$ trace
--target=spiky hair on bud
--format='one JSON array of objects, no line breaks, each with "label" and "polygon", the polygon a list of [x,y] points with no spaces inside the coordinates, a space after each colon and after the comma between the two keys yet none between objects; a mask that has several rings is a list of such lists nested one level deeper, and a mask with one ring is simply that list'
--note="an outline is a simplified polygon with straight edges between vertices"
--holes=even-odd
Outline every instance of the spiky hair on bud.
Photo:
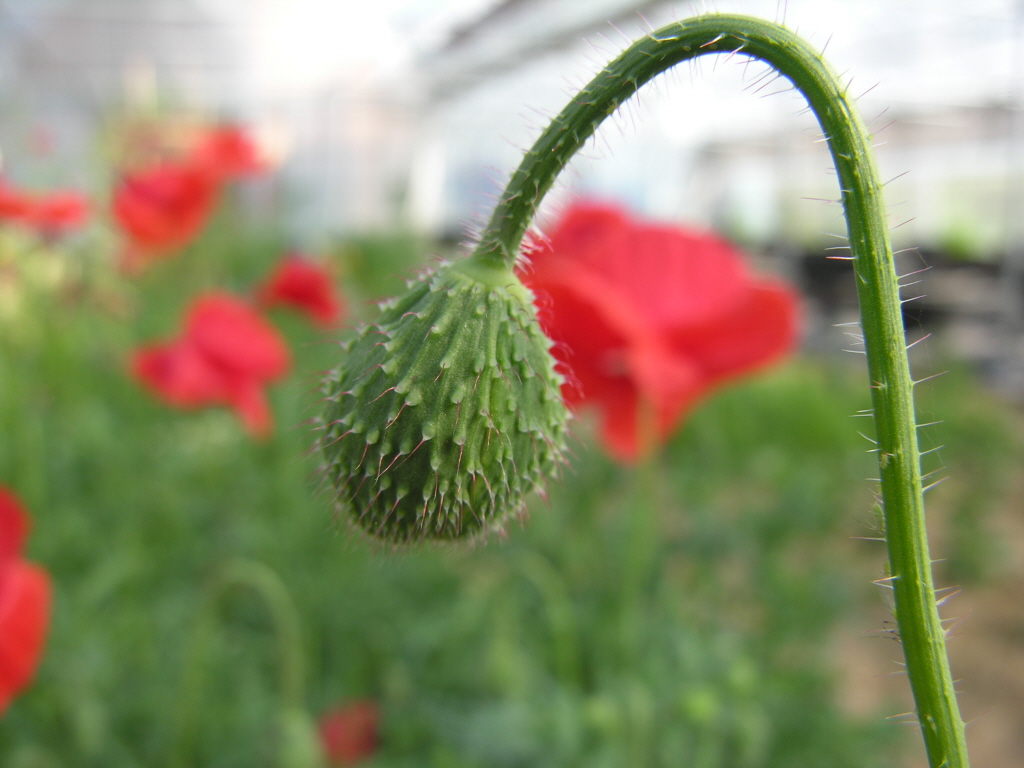
[{"label": "spiky hair on bud", "polygon": [[339,511],[374,538],[397,544],[478,538],[498,529],[523,508],[526,495],[541,486],[563,460],[568,414],[560,394],[561,379],[549,350],[552,345],[537,321],[530,291],[511,272],[468,260],[440,265],[412,283],[406,294],[387,303],[378,319],[348,344],[343,362],[325,380],[326,407],[320,432],[320,446]]}]

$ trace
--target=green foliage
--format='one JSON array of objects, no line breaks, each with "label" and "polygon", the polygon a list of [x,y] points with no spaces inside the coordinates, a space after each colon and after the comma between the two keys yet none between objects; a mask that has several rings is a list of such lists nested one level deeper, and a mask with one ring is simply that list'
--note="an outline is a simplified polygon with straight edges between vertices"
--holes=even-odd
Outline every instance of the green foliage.
[{"label": "green foliage", "polygon": [[405,289],[405,282],[414,268],[422,266],[428,259],[428,251],[425,244],[411,234],[368,235],[345,241],[334,249],[343,266],[346,279],[362,298],[373,299],[401,294]]},{"label": "green foliage", "polygon": [[980,582],[1002,570],[1010,553],[1005,550],[1005,542],[998,541],[989,523],[990,514],[1007,496],[1012,473],[1019,468],[1024,447],[1018,430],[1013,429],[1014,420],[1005,403],[996,398],[977,395],[964,398],[964,392],[974,391],[973,375],[965,365],[953,365],[946,374],[922,386],[918,399],[921,422],[943,421],[923,432],[922,449],[935,449],[926,458],[925,471],[931,473],[930,481],[947,480],[929,493],[929,508],[937,534],[941,536],[946,550],[936,567],[945,583],[964,586]]},{"label": "green foliage", "polygon": [[[866,533],[848,522],[869,518],[871,460],[848,415],[865,406],[861,371],[847,372],[808,361],[724,393],[701,409],[661,457],[634,471],[616,466],[589,447],[587,418],[575,422],[574,457],[547,501],[534,499],[528,524],[479,549],[381,552],[344,534],[318,481],[310,419],[316,411],[318,373],[334,364],[337,350],[298,320],[275,314],[291,339],[297,370],[271,393],[278,430],[268,443],[253,443],[227,411],[175,412],[152,400],[125,372],[132,345],[172,331],[190,292],[217,284],[241,290],[266,271],[276,244],[245,240],[229,251],[196,250],[128,285],[99,267],[72,292],[69,282],[17,280],[18,310],[4,317],[0,345],[0,481],[16,488],[34,515],[29,556],[49,568],[57,588],[51,637],[36,683],[0,721],[0,764],[13,768],[276,767],[306,743],[309,722],[284,701],[275,618],[252,591],[232,590],[213,600],[221,574],[242,557],[276,572],[299,612],[306,671],[305,707],[314,715],[345,699],[374,698],[383,709],[382,747],[372,766],[650,766],[879,768],[898,764],[899,729],[854,721],[838,707],[828,640],[838,621],[854,609],[867,581],[852,568],[845,536]],[[961,377],[942,411],[969,414],[983,398]],[[22,276],[58,254],[23,253],[13,273]]]}]

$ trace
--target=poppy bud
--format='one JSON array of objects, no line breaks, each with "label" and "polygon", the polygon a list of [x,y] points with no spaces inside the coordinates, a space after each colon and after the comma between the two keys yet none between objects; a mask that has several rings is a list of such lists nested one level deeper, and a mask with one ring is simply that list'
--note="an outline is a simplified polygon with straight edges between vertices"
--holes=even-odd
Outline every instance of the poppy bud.
[{"label": "poppy bud", "polygon": [[442,265],[412,283],[406,295],[386,303],[378,320],[349,344],[343,364],[328,375],[325,387],[327,405],[321,439],[327,475],[335,488],[339,505],[363,530],[380,539],[402,544],[429,539],[466,539],[501,528],[512,513],[522,509],[525,494],[542,485],[562,459],[568,414],[560,395],[561,376],[555,372],[550,342],[537,323],[530,291],[510,272],[468,260]]},{"label": "poppy bud", "polygon": [[285,707],[280,714],[280,740],[279,765],[283,768],[325,768],[327,763],[315,724],[303,709],[295,707]]}]

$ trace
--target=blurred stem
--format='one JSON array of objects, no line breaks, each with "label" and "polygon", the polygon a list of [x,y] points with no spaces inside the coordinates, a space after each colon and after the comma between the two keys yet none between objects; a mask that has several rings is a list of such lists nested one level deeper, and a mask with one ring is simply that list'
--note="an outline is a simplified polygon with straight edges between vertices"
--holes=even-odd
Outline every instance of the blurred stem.
[{"label": "blurred stem", "polygon": [[666,26],[638,41],[600,72],[554,120],[524,157],[501,198],[471,258],[483,265],[509,269],[514,265],[522,239],[539,204],[567,163],[608,116],[650,79],[678,63],[710,53],[738,54],[766,62],[805,96],[823,129],[838,173],[860,305],[879,452],[879,467],[897,623],[931,768],[964,768],[968,765],[963,724],[958,709],[945,647],[945,636],[936,605],[926,533],[913,393],[902,320],[898,281],[888,235],[882,189],[871,153],[869,136],[841,82],[816,50],[802,39],[780,25],[742,16],[710,14]]},{"label": "blurred stem", "polygon": [[626,524],[626,545],[622,576],[624,617],[626,621],[624,631],[631,642],[630,647],[635,659],[639,650],[639,637],[635,634],[644,624],[634,612],[646,610],[647,585],[658,558],[658,512],[661,502],[660,461],[662,454],[656,431],[656,411],[653,403],[647,398],[640,396],[637,408],[637,429],[639,449],[639,459],[632,473]]},{"label": "blurred stem", "polygon": [[304,667],[299,615],[285,585],[277,574],[269,567],[256,561],[236,560],[229,564],[221,575],[217,587],[222,596],[234,587],[248,588],[262,600],[268,611],[273,629],[278,641],[279,686],[282,703],[287,708],[301,709],[304,702]]},{"label": "blurred stem", "polygon": [[178,735],[171,764],[175,768],[189,764],[187,753],[190,747],[205,664],[214,631],[219,624],[218,611],[221,600],[233,589],[240,587],[252,590],[266,606],[278,645],[278,669],[281,704],[284,711],[298,711],[304,708],[304,668],[299,615],[285,585],[277,574],[269,567],[256,561],[238,559],[230,562],[217,576],[211,586],[188,651],[179,714]]},{"label": "blurred stem", "polygon": [[570,595],[563,576],[547,558],[534,550],[526,550],[520,559],[519,565],[521,573],[536,589],[542,600],[551,633],[557,674],[561,681],[582,690],[584,684],[579,645],[579,632]]},{"label": "blurred stem", "polygon": [[[645,630],[653,598],[650,586],[654,580],[659,560],[659,512],[662,500],[661,449],[656,430],[656,409],[649,399],[640,397],[637,408],[637,429],[639,448],[639,460],[629,478],[627,513],[625,524],[626,545],[622,567],[621,625],[620,634],[626,662],[641,665],[649,650],[649,638]],[[630,699],[628,765],[648,765],[652,763],[650,718],[639,691],[634,690]]]}]

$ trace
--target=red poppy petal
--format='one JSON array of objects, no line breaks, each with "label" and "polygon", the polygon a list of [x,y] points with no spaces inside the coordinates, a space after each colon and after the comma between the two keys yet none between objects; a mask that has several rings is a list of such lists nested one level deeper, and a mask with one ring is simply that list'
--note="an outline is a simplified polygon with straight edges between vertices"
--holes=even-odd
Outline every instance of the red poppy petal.
[{"label": "red poppy petal", "polygon": [[307,302],[306,308],[312,320],[325,328],[329,328],[337,325],[344,313],[342,301],[339,298],[333,296],[329,297],[321,297],[314,301]]},{"label": "red poppy petal", "polygon": [[11,492],[0,485],[0,568],[5,564],[18,558],[23,548],[30,526],[30,521],[18,498]]},{"label": "red poppy petal", "polygon": [[240,176],[260,173],[266,170],[266,164],[257,145],[246,131],[236,126],[226,125],[214,128],[206,132],[200,139],[191,155],[192,162],[215,178],[223,180],[229,180]]},{"label": "red poppy petal", "polygon": [[190,308],[186,322],[185,334],[209,360],[237,377],[257,379],[263,381],[273,380],[285,374],[290,364],[290,358],[286,344],[276,329],[267,322],[247,303],[227,293],[213,292],[199,297]]},{"label": "red poppy petal", "polygon": [[756,370],[775,361],[793,349],[798,338],[798,320],[797,299],[792,290],[778,282],[764,281],[751,286],[741,304],[728,315],[708,324],[675,329],[670,335],[672,348],[676,354],[693,360],[710,383]]},{"label": "red poppy petal", "polygon": [[540,306],[539,317],[544,330],[555,343],[552,352],[567,374],[567,381],[563,388],[563,394],[570,406],[603,399],[606,391],[621,397],[623,385],[631,390],[635,387],[629,379],[626,358],[629,340],[595,305],[566,286],[553,284],[549,286],[532,286],[537,293]]},{"label": "red poppy petal", "polygon": [[[609,301],[599,304],[567,285],[554,283],[544,287],[537,287],[542,308],[540,314],[542,325],[556,343],[552,351],[566,374],[563,396],[570,407],[595,406],[601,411],[601,438],[607,450],[618,459],[628,461],[635,459],[641,450],[641,439],[638,433],[638,404],[642,398],[646,402],[657,402],[662,392],[656,387],[644,390],[659,379],[658,362],[653,355],[638,361],[644,367],[639,376],[635,366],[638,362],[630,349],[636,341],[633,329],[623,329]],[[665,361],[670,369],[672,361]],[[674,378],[674,370],[667,375]]]},{"label": "red poppy petal", "polygon": [[[638,305],[604,277],[591,271],[577,269],[565,262],[556,262],[549,265],[541,272],[531,274],[526,272],[520,275],[524,282],[538,296],[539,318],[552,339],[559,340],[559,334],[572,331],[577,335],[587,336],[590,319],[575,316],[580,307],[562,306],[566,301],[586,305],[588,312],[600,314],[602,323],[612,329],[618,338],[617,344],[624,347],[648,339],[657,332],[641,315]],[[582,337],[577,343],[592,343]],[[597,339],[598,344],[605,343]]]},{"label": "red poppy petal", "polygon": [[175,238],[175,229],[167,226],[167,218],[161,211],[141,197],[127,179],[115,193],[112,203],[112,211],[118,224],[132,240],[142,245],[151,246],[164,245]]},{"label": "red poppy petal", "polygon": [[617,399],[608,399],[601,411],[600,438],[605,451],[613,458],[622,463],[628,464],[636,461],[641,452],[638,430],[639,410],[639,402],[634,392]]},{"label": "red poppy petal", "polygon": [[86,222],[89,212],[89,204],[85,197],[76,192],[54,192],[40,198],[37,202],[31,216],[32,224],[41,230],[59,232],[81,226]]},{"label": "red poppy petal", "polygon": [[648,321],[660,328],[691,323],[710,321],[741,301],[749,280],[740,253],[722,239],[710,234],[657,225],[635,225],[632,230],[627,252],[612,261],[609,269],[612,279],[637,302]]},{"label": "red poppy petal", "polygon": [[33,678],[41,656],[48,626],[51,598],[51,588],[49,578],[42,569],[30,563],[18,562],[12,565],[5,578],[6,584],[0,604],[0,715],[4,712],[12,700]]},{"label": "red poppy petal", "polygon": [[0,180],[0,220],[22,222],[30,220],[33,208],[33,201],[26,195],[8,186]]},{"label": "red poppy petal", "polygon": [[[710,383],[693,361],[677,354],[659,338],[656,342],[634,347],[628,356],[631,375],[636,382],[641,397],[639,414],[640,420],[636,426],[639,444],[644,450],[664,440],[671,434],[694,405],[709,389]],[[642,413],[645,406],[651,409],[649,416]],[[645,417],[651,423],[644,423]]]},{"label": "red poppy petal", "polygon": [[231,384],[228,401],[238,414],[247,430],[253,436],[259,438],[267,438],[273,430],[273,418],[264,392],[259,382],[252,379],[240,379]]},{"label": "red poppy petal", "polygon": [[575,387],[565,387],[565,398],[572,405],[593,403],[602,409],[602,440],[617,459],[634,459],[649,443],[666,438],[695,403],[718,381],[767,365],[792,348],[796,338],[796,303],[794,293],[780,284],[755,280],[748,275],[741,254],[717,235],[631,221],[622,211],[610,206],[579,204],[570,207],[547,241],[532,248],[521,278],[536,292],[542,325],[558,344],[555,353],[569,366]]},{"label": "red poppy petal", "polygon": [[114,194],[112,207],[115,219],[128,236],[139,245],[151,249],[175,249],[183,246],[193,239],[205,224],[216,200],[217,185],[204,173],[190,165],[165,163],[124,176]]},{"label": "red poppy petal", "polygon": [[660,422],[676,420],[677,415],[704,386],[699,370],[668,346],[664,334],[640,317],[636,304],[621,296],[615,287],[596,276],[584,271],[573,272],[567,265],[556,265],[545,271],[545,283],[538,284],[535,276],[527,280],[541,298],[540,318],[545,330],[568,351],[567,364],[586,375],[597,365],[597,377],[606,381],[608,374],[628,378],[643,397],[656,405]]},{"label": "red poppy petal", "polygon": [[703,321],[726,312],[743,298],[748,280],[741,254],[732,246],[714,234],[661,225],[633,222],[617,207],[578,202],[568,209],[547,242],[531,249],[528,258],[536,274],[544,281],[549,270],[555,269],[598,277],[615,289],[621,298],[634,304],[637,317],[656,327],[664,328],[672,325]]},{"label": "red poppy petal", "polygon": [[584,202],[578,202],[569,207],[563,214],[554,230],[550,232],[547,247],[542,246],[547,258],[568,258],[578,263],[591,266],[600,272],[610,253],[619,252],[631,225],[629,218],[626,213],[616,206]]},{"label": "red poppy petal", "polygon": [[571,269],[576,272],[584,272],[598,276],[605,276],[604,265],[624,252],[630,223],[624,213],[616,207],[589,203],[577,203],[566,210],[562,218],[546,240],[536,240],[528,245],[525,254],[527,265],[523,270],[525,280],[534,275],[542,282],[546,281],[549,270]]},{"label": "red poppy petal", "polygon": [[194,345],[181,341],[171,343],[151,345],[136,351],[131,365],[134,375],[155,394],[170,405],[183,408],[194,408],[228,401],[229,393],[228,384],[223,373],[209,362]]},{"label": "red poppy petal", "polygon": [[326,326],[335,325],[341,317],[342,305],[335,291],[330,275],[319,265],[296,255],[288,255],[278,265],[270,277],[257,293],[260,303],[267,307],[279,305],[289,306],[304,312],[317,323]]}]

